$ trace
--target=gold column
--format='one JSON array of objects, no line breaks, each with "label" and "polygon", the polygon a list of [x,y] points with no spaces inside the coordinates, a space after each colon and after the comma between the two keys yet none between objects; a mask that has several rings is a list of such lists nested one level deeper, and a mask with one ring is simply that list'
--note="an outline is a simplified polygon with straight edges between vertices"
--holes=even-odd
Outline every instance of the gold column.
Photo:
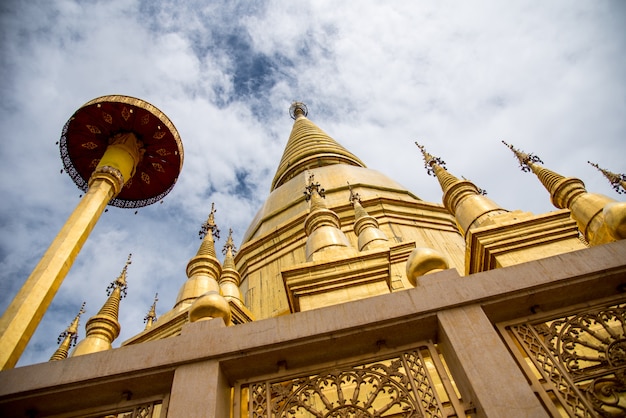
[{"label": "gold column", "polygon": [[142,143],[131,133],[114,136],[100,163],[89,180],[89,188],[33,271],[0,319],[0,366],[2,370],[14,367],[42,318],[84,243],[110,200],[120,192],[123,186],[130,178],[122,175],[132,175],[142,156]]}]

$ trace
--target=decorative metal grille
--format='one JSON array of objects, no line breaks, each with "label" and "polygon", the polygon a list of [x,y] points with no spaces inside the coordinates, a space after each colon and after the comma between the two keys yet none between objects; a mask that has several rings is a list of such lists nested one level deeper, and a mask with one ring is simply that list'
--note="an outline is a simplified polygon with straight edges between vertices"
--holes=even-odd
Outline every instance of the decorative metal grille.
[{"label": "decorative metal grille", "polygon": [[276,418],[299,417],[334,418],[400,418],[465,416],[456,393],[434,346],[430,344],[386,359],[359,365],[334,368],[317,374],[288,379],[276,379],[253,383],[242,389],[244,408],[243,415],[252,418]]},{"label": "decorative metal grille", "polygon": [[509,331],[514,337],[539,376],[539,383],[547,395],[543,399],[551,399],[557,408],[571,416],[582,417],[626,417],[626,305],[612,306],[592,309],[544,322],[524,323],[508,327]]},{"label": "decorative metal grille", "polygon": [[[106,414],[88,415],[89,417],[98,418],[158,418],[161,416],[162,406],[162,401],[157,401],[138,405],[133,407],[129,407]],[[81,417],[85,417],[86,415],[80,415]]]}]

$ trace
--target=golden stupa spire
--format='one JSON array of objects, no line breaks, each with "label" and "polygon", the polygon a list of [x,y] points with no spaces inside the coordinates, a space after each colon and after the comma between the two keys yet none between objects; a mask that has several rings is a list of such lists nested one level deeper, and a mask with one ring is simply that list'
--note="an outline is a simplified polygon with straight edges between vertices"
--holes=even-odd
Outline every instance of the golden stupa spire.
[{"label": "golden stupa spire", "polygon": [[295,121],[282,157],[271,185],[271,190],[276,189],[292,178],[310,168],[319,167],[335,164],[345,164],[360,167],[365,167],[362,161],[342,146],[307,118],[308,111],[306,105],[300,102],[294,102],[291,106],[289,111],[291,116]]},{"label": "golden stupa spire", "polygon": [[438,157],[433,156],[425,150],[425,147],[416,142],[415,143],[422,153],[424,160],[424,164],[428,174],[436,176],[439,182],[443,192],[443,203],[446,208],[456,219],[462,233],[466,235],[469,229],[482,225],[497,214],[509,213],[484,195],[484,191],[471,182],[465,179],[459,179],[448,172],[445,167],[445,162]]},{"label": "golden stupa spire", "polygon": [[550,194],[551,201],[554,206],[561,209],[570,209],[572,217],[577,223],[579,229],[592,246],[626,238],[626,203],[621,203],[602,195],[587,192],[584,183],[579,178],[567,178],[538,164],[543,163],[539,157],[517,150],[514,146],[502,141],[514,154],[524,172],[533,172]]},{"label": "golden stupa spire", "polygon": [[219,292],[219,287],[217,281],[221,274],[222,268],[215,251],[215,243],[214,239],[219,239],[220,231],[215,222],[215,214],[217,211],[213,202],[210,213],[206,221],[202,225],[198,234],[202,242],[196,254],[188,263],[186,271],[188,279],[181,288],[178,294],[174,309],[180,311],[190,306],[194,300],[209,291],[215,291]]},{"label": "golden stupa spire", "polygon": [[218,280],[222,272],[222,267],[216,256],[213,238],[219,239],[219,230],[215,222],[215,216],[216,210],[213,202],[207,221],[202,225],[199,235],[203,241],[195,257],[190,260],[187,266],[187,273],[188,279],[180,291],[174,308],[181,310],[189,306],[189,321],[193,322],[221,317],[227,326],[231,324],[231,310],[227,300],[221,294]]},{"label": "golden stupa spire", "polygon": [[242,295],[239,286],[241,281],[241,277],[235,266],[234,255],[237,251],[232,237],[233,230],[229,228],[229,234],[226,242],[223,248],[222,252],[225,256],[221,275],[219,279],[219,284],[222,294],[227,301],[232,301],[239,306],[243,306]]},{"label": "golden stupa spire", "polygon": [[353,205],[355,213],[355,221],[353,229],[358,238],[358,245],[359,251],[368,250],[374,248],[388,247],[388,239],[384,232],[380,230],[378,222],[374,217],[370,216],[362,206],[359,194],[354,192],[348,181],[349,192],[350,191],[349,201]]},{"label": "golden stupa spire", "polygon": [[619,194],[626,193],[626,174],[617,174],[605,169],[601,168],[598,164],[588,161],[588,163],[597,169],[608,179],[611,184],[612,188]]},{"label": "golden stupa spire", "polygon": [[85,302],[83,302],[79,311],[72,322],[65,331],[64,331],[59,335],[58,340],[59,346],[55,352],[51,357],[49,361],[53,361],[62,360],[68,357],[69,349],[75,345],[78,337],[78,329],[80,316],[84,313]]},{"label": "golden stupa spire", "polygon": [[325,200],[325,190],[320,183],[314,180],[314,174],[310,174],[308,180],[308,185],[306,186],[304,192],[306,202],[311,202],[310,207],[310,211],[312,212],[319,209],[326,209]]},{"label": "golden stupa spire", "polygon": [[87,321],[86,327],[86,337],[77,344],[71,356],[77,356],[107,350],[112,348],[112,343],[120,333],[121,327],[118,320],[119,314],[119,305],[122,298],[126,296],[127,288],[126,280],[128,267],[131,263],[132,254],[129,255],[120,275],[108,286],[107,290],[108,298],[98,313]]},{"label": "golden stupa spire", "polygon": [[219,240],[220,236],[220,231],[215,222],[215,215],[216,211],[214,203],[212,203],[211,211],[206,222],[202,225],[200,230],[198,233],[199,237],[203,240],[201,245],[198,250],[197,255],[202,257],[202,255],[216,257],[214,242],[214,238]]},{"label": "golden stupa spire", "polygon": [[312,261],[328,257],[321,255],[322,251],[333,259],[332,253],[338,251],[345,256],[345,251],[355,252],[351,246],[348,239],[340,228],[340,223],[338,215],[334,212],[326,207],[325,200],[325,190],[321,187],[320,183],[315,181],[314,174],[311,174],[304,192],[306,200],[311,202],[309,212],[304,224],[307,237],[305,253],[307,261]]},{"label": "golden stupa spire", "polygon": [[153,304],[152,304],[150,309],[146,316],[145,315],[144,321],[146,325],[144,330],[147,330],[151,328],[154,322],[156,322],[157,318],[156,311],[156,304],[158,300],[158,293],[156,293],[154,299]]}]

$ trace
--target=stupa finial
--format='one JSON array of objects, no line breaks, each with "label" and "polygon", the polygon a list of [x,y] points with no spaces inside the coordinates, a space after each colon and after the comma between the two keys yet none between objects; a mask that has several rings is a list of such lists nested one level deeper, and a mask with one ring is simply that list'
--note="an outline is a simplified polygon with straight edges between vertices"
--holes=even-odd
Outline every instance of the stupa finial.
[{"label": "stupa finial", "polygon": [[424,146],[419,144],[418,142],[415,142],[416,145],[420,150],[423,156],[424,162],[425,167],[428,175],[435,176],[435,171],[433,167],[436,164],[440,166],[446,170],[446,163],[441,158],[432,156],[431,154],[426,151]]},{"label": "stupa finial", "polygon": [[120,275],[112,282],[110,284],[107,288],[107,295],[110,296],[112,291],[116,288],[120,288],[121,298],[125,297],[127,293],[127,286],[126,279],[128,267],[132,263],[131,258],[133,253],[130,253]]},{"label": "stupa finial", "polygon": [[289,113],[292,119],[296,120],[299,116],[304,116],[305,118],[308,114],[308,108],[303,102],[293,101],[289,109]]},{"label": "stupa finial", "polygon": [[308,181],[308,185],[305,188],[304,194],[307,202],[312,198],[314,192],[318,194],[320,197],[325,198],[325,190],[321,186],[319,182],[315,182],[314,178],[314,174],[310,174]]},{"label": "stupa finial", "polygon": [[530,172],[531,170],[530,164],[537,163],[543,164],[543,161],[537,156],[531,153],[532,154],[525,153],[517,149],[511,144],[509,144],[504,141],[501,142],[509,148],[510,148],[518,160],[521,168],[523,172]]},{"label": "stupa finial", "polygon": [[77,344],[72,354],[72,357],[107,350],[112,348],[112,343],[119,335],[121,328],[119,321],[119,307],[121,299],[126,295],[127,288],[126,279],[127,271],[128,267],[131,263],[132,254],[130,254],[120,275],[108,286],[107,291],[108,297],[102,307],[97,314],[89,319],[86,324],[86,337]]},{"label": "stupa finial", "polygon": [[349,182],[347,182],[350,193],[349,200],[349,202],[353,204],[353,206],[355,202],[361,203],[361,198],[359,194],[360,193],[355,193],[352,189],[352,188]]},{"label": "stupa finial", "polygon": [[151,306],[149,311],[146,315],[144,319],[144,323],[146,323],[146,327],[145,328],[146,330],[151,328],[153,324],[157,319],[156,310],[156,304],[159,299],[158,298],[158,293],[156,293],[154,299],[153,303]]},{"label": "stupa finial", "polygon": [[72,322],[59,336],[57,340],[59,346],[55,353],[51,356],[50,361],[62,360],[66,358],[68,354],[71,347],[75,346],[77,341],[78,335],[78,329],[80,316],[85,312],[85,302],[83,302],[80,309],[78,313],[75,317]]},{"label": "stupa finial", "polygon": [[220,237],[220,231],[215,222],[215,215],[216,211],[214,203],[212,203],[211,211],[206,222],[202,225],[200,230],[198,233],[201,240],[210,232],[218,241]]},{"label": "stupa finial", "polygon": [[227,238],[226,242],[221,252],[225,255],[230,251],[233,256],[237,251],[234,242],[232,235],[233,231],[232,228],[229,228],[229,234]]},{"label": "stupa finial", "polygon": [[619,194],[626,193],[626,174],[617,174],[605,169],[601,168],[598,164],[588,161],[588,163],[597,169],[608,179],[611,184],[612,188]]}]

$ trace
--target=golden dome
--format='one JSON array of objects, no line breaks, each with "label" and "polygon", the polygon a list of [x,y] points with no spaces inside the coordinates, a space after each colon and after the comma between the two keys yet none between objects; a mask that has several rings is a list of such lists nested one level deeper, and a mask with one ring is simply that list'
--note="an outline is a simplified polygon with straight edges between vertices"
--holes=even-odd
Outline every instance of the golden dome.
[{"label": "golden dome", "polygon": [[219,317],[223,319],[224,323],[227,325],[231,325],[231,310],[228,301],[216,291],[209,291],[196,299],[189,309],[189,318],[190,322],[196,322],[202,320],[206,320]]}]

